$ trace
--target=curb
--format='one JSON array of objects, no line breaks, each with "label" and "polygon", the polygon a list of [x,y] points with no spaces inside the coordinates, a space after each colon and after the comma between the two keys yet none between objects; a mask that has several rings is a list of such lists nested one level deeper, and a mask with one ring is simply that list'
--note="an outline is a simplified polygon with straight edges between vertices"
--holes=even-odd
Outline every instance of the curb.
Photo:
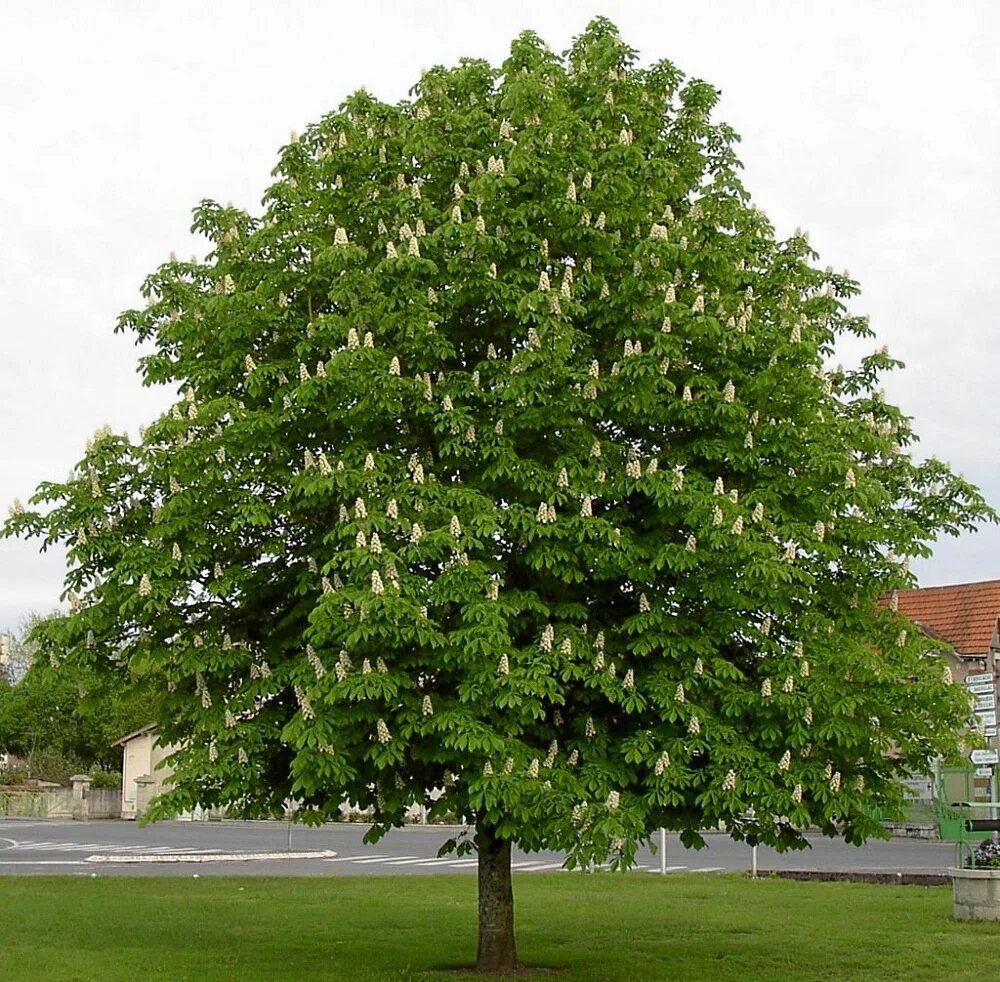
[{"label": "curb", "polygon": [[759,877],[770,877],[802,881],[829,881],[854,882],[887,885],[944,886],[952,883],[948,874],[910,871],[902,872],[831,871],[813,870],[759,870]]},{"label": "curb", "polygon": [[94,855],[87,857],[85,861],[89,863],[118,864],[181,863],[203,863],[296,860],[327,859],[335,857],[337,853],[330,850],[301,852],[268,852],[221,854],[202,854]]}]

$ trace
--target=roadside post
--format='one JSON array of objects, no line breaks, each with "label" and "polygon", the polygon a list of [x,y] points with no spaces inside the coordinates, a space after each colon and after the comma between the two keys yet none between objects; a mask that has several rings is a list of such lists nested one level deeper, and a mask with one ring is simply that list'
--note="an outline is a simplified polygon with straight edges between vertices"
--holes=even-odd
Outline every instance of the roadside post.
[{"label": "roadside post", "polygon": [[90,775],[76,774],[70,778],[72,785],[72,818],[76,821],[88,821],[90,808],[89,791],[92,781]]},{"label": "roadside post", "polygon": [[135,778],[134,781],[137,787],[136,796],[136,818],[140,819],[144,817],[150,806],[151,801],[155,793],[155,787],[156,781],[155,777],[149,774],[145,774]]},{"label": "roadside post", "polygon": [[[988,672],[968,675],[964,680],[967,691],[974,697],[973,710],[977,724],[989,742],[988,748],[973,750],[970,754],[971,761],[976,767],[976,777],[989,779],[988,800],[995,801],[999,798],[996,776],[996,767],[1000,758],[997,747],[997,703],[994,670],[994,656],[988,660]],[[997,818],[995,808],[991,818]]]}]

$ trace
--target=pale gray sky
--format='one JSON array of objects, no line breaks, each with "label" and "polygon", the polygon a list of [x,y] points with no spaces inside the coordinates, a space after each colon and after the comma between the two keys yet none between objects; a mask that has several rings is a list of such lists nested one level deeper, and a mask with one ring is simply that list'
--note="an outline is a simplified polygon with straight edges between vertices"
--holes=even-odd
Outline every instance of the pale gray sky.
[{"label": "pale gray sky", "polygon": [[[183,256],[201,248],[188,232],[191,208],[205,196],[256,209],[279,146],[362,84],[387,101],[403,98],[423,68],[471,55],[499,62],[519,30],[533,28],[559,51],[598,13],[611,17],[646,62],[662,57],[723,89],[718,115],[741,132],[747,185],[783,235],[804,226],[824,265],[850,269],[865,289],[857,307],[869,313],[880,340],[909,366],[888,381],[888,395],[916,419],[921,453],[942,456],[999,502],[996,313],[1000,306],[1000,198],[995,191],[1000,145],[1000,7],[987,0],[839,0],[835,3],[734,0],[654,0],[604,3],[442,2],[146,2],[103,0],[7,3],[0,12],[0,505],[28,496],[41,479],[63,479],[93,431],[103,423],[133,432],[166,404],[166,395],[140,389],[131,341],[111,333],[118,312],[138,302],[137,286],[173,249]],[[62,555],[38,556],[36,544],[0,542],[0,631],[59,603]],[[1000,530],[942,542],[933,558],[916,566],[924,585],[1000,577]]]}]

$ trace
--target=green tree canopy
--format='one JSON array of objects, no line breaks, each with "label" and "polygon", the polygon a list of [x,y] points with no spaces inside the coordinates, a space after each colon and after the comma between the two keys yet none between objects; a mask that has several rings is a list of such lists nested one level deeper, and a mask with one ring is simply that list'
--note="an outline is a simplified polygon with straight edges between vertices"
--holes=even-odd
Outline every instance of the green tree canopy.
[{"label": "green tree canopy", "polygon": [[915,462],[910,420],[879,391],[880,374],[898,364],[882,349],[849,369],[829,369],[838,336],[870,336],[868,322],[848,309],[856,283],[818,267],[804,235],[781,242],[739,181],[734,131],[711,117],[718,91],[661,61],[643,69],[609,22],[596,19],[562,57],[526,32],[499,69],[477,59],[426,71],[406,102],[389,106],[363,90],[283,147],[260,216],[203,201],[193,224],[213,245],[204,260],[168,261],[144,282],[145,308],[124,313],[118,327],[153,348],[140,362],[145,382],[176,387],[180,400],[137,441],[100,432],[69,482],[43,485],[5,530],[69,544],[71,614],[39,632],[39,644],[95,668],[122,656],[166,690],[160,733],[182,746],[159,814],[221,802],[263,816],[298,798],[303,820],[333,818],[345,797],[372,808],[377,837],[438,786],[446,792],[436,805],[474,820],[480,857],[480,966],[513,965],[508,846],[568,849],[572,864],[610,857],[626,865],[653,828],[680,829],[688,841],[715,824],[779,847],[799,844],[806,825],[859,842],[880,831],[871,809],[900,802],[899,777],[954,749],[968,708],[911,624],[876,598],[913,582],[902,557],[926,555],[935,535],[969,529],[990,512],[976,490],[936,461]]},{"label": "green tree canopy", "polygon": [[[15,637],[12,644],[25,668],[12,686],[0,681],[0,751],[8,751],[26,759],[32,777],[61,781],[80,768],[120,769],[123,753],[113,744],[123,736],[150,721],[156,715],[156,695],[149,680],[140,681],[130,678],[126,665],[120,663],[117,671],[103,665],[95,666],[76,659],[63,660],[39,654],[32,643]],[[32,614],[25,628],[45,632],[47,619]]]}]

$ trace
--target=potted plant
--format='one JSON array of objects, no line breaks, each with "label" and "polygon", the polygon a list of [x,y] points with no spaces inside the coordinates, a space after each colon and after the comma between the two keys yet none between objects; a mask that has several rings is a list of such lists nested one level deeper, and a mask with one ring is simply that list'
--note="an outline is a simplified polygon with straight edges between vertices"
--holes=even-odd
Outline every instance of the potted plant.
[{"label": "potted plant", "polygon": [[1000,921],[1000,841],[992,838],[982,842],[967,857],[963,867],[950,869],[953,887],[953,916],[960,920],[985,920]]}]

